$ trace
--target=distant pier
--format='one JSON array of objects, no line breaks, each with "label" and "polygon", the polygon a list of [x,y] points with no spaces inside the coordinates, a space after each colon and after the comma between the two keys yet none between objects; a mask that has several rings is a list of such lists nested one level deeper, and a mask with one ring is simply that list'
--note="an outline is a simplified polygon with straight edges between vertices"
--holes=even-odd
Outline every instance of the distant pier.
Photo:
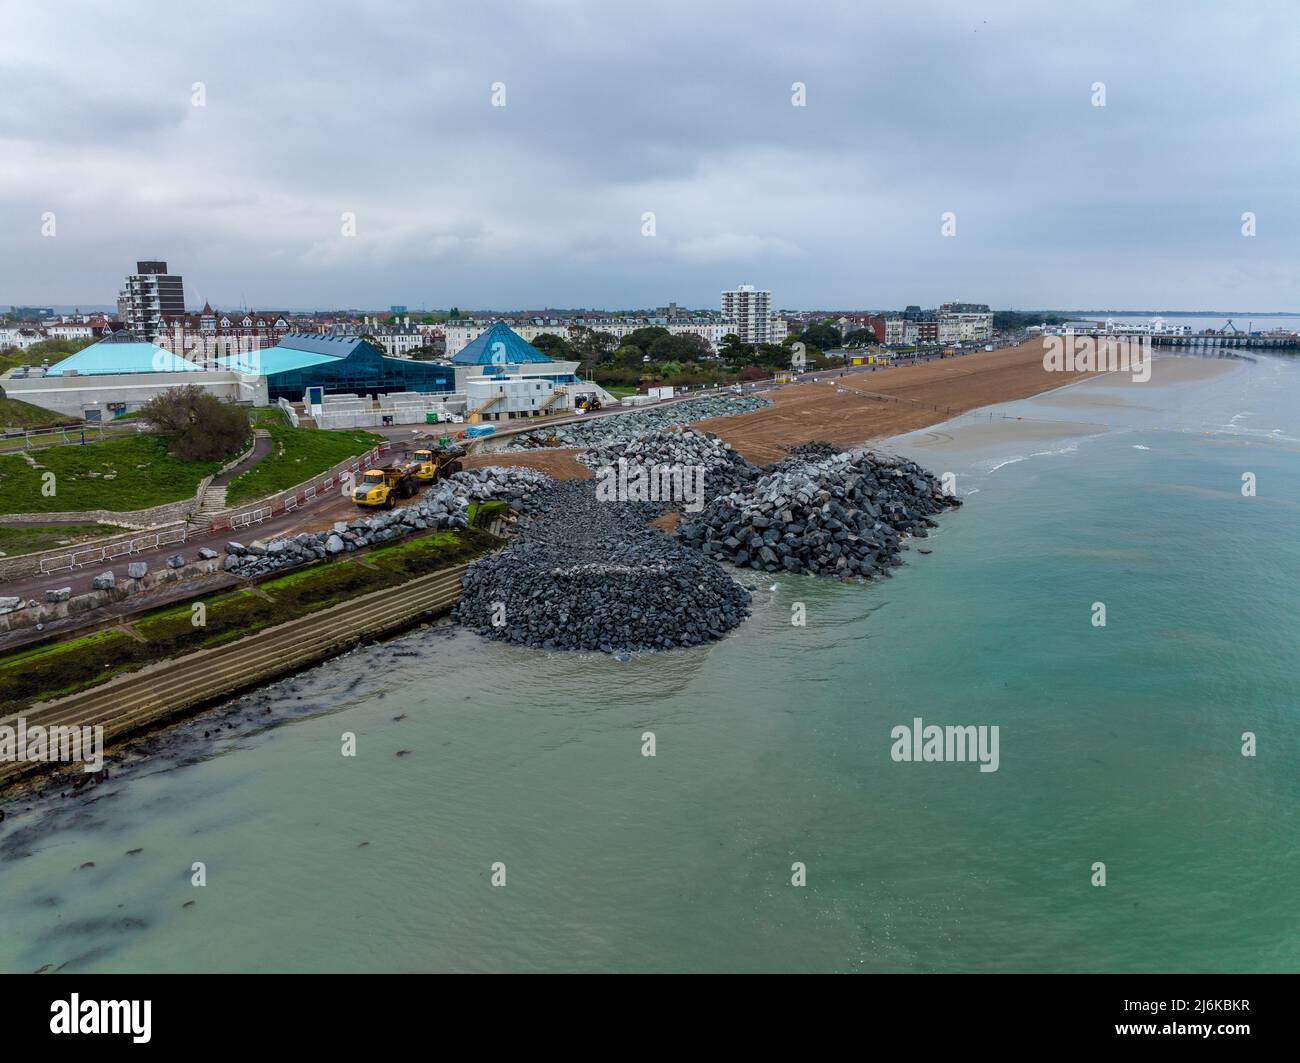
[{"label": "distant pier", "polygon": [[1294,350],[1300,349],[1300,336],[1258,336],[1243,334],[1201,334],[1188,335],[1164,334],[1143,335],[1141,339],[1149,339],[1154,347],[1183,348],[1195,351],[1218,349]]}]

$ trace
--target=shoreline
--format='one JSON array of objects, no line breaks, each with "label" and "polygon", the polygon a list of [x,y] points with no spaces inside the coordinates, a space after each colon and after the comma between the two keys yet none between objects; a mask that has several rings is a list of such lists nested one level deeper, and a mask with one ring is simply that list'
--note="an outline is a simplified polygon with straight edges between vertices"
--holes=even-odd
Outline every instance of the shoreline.
[{"label": "shoreline", "polygon": [[[1105,378],[1128,378],[1120,371],[1056,372],[1043,369],[1044,342],[1027,341],[1021,345],[934,362],[866,371],[852,371],[833,381],[791,384],[765,393],[775,404],[764,410],[698,422],[691,427],[717,434],[758,465],[784,457],[783,447],[819,439],[845,448],[890,441],[980,410],[1065,390],[1083,382]],[[1154,366],[1175,359],[1177,364],[1232,367],[1242,364],[1238,360],[1201,358],[1195,355],[1158,354]],[[1164,387],[1155,371],[1151,381],[1133,387]],[[1224,370],[1185,374],[1177,383]]]}]

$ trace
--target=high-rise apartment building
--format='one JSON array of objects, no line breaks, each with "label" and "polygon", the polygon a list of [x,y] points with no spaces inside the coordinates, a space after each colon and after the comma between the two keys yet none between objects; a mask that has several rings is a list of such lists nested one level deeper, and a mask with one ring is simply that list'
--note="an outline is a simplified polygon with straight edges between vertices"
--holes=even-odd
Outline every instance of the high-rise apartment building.
[{"label": "high-rise apartment building", "polygon": [[752,285],[740,285],[735,289],[721,292],[721,310],[723,318],[734,323],[736,333],[743,343],[760,344],[769,342],[770,330],[770,310],[771,292],[758,290]]},{"label": "high-rise apartment building", "polygon": [[119,315],[128,328],[140,338],[151,340],[163,331],[163,319],[184,315],[185,309],[182,276],[168,273],[167,263],[163,261],[137,261],[137,273],[128,276],[118,299]]}]

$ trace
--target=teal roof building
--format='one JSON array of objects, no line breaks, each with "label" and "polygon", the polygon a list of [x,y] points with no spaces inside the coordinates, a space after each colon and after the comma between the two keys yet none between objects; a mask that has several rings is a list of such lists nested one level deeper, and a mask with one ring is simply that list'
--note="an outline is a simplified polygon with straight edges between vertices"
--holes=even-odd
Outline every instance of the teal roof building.
[{"label": "teal roof building", "polygon": [[67,375],[102,375],[136,373],[179,372],[202,372],[201,367],[151,342],[105,339],[69,356],[50,367],[45,376],[57,377]]}]

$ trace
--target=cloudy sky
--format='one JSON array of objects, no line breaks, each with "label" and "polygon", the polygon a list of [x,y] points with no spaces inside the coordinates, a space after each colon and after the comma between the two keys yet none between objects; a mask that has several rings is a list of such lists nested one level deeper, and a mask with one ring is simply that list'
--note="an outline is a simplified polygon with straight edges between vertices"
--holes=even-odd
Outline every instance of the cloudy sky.
[{"label": "cloudy sky", "polygon": [[[274,308],[419,306],[477,308],[717,306],[719,289],[749,282],[772,290],[777,307],[888,308],[958,299],[1009,307],[1268,310],[1300,308],[1300,19],[1294,0],[1255,3],[827,2],[460,0],[456,3],[191,0],[0,0],[0,303],[110,303],[135,259],[162,258],[184,276],[189,303]],[[1254,213],[1257,236],[1242,236],[1242,213]],[[946,212],[955,215],[955,236],[941,234]]]}]

